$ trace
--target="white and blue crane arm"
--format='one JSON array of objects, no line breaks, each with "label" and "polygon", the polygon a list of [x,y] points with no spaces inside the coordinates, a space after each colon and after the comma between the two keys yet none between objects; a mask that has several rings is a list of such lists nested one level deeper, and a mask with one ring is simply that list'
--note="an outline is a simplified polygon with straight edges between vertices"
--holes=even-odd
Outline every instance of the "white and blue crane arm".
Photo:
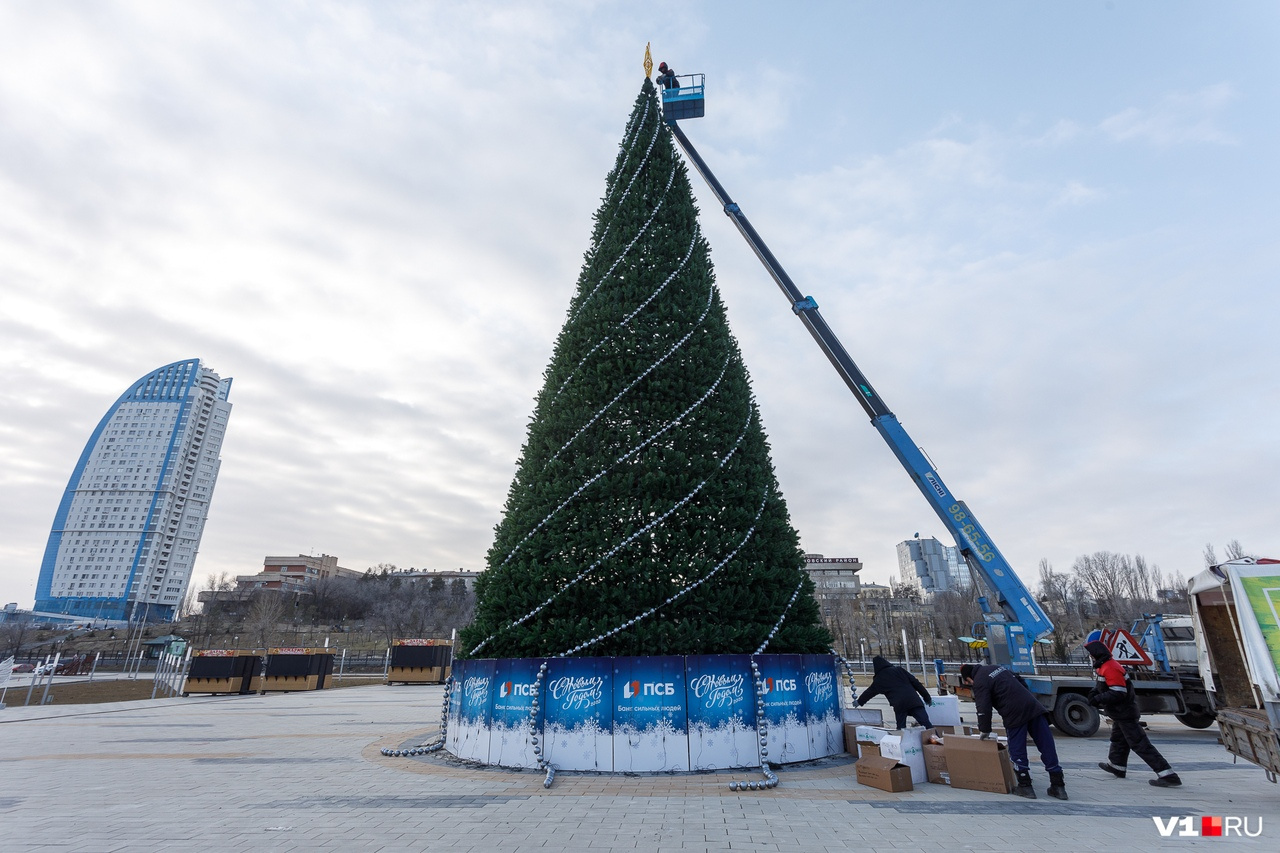
[{"label": "white and blue crane arm", "polygon": [[[981,578],[1013,632],[1009,639],[1013,663],[1021,669],[1031,662],[1030,649],[1035,640],[1052,630],[1052,623],[963,501],[958,500],[910,437],[822,318],[815,300],[801,293],[738,206],[732,200],[674,119],[667,123],[690,162],[708,184],[727,214],[789,301],[793,312],[802,322],[870,418],[877,429],[952,536],[974,574]],[[984,612],[992,613],[991,603],[981,598]]]}]

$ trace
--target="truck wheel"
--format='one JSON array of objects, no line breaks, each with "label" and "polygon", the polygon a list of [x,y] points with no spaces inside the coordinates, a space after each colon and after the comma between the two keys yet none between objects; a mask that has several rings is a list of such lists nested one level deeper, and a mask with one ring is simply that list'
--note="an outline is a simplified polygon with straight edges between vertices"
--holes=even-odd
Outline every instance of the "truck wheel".
[{"label": "truck wheel", "polygon": [[1216,714],[1204,712],[1188,712],[1188,713],[1174,715],[1177,720],[1190,728],[1199,729],[1207,728],[1216,722]]},{"label": "truck wheel", "polygon": [[1072,737],[1089,737],[1096,733],[1100,725],[1100,718],[1097,710],[1090,705],[1081,694],[1067,693],[1059,696],[1053,712],[1053,722],[1062,733]]}]

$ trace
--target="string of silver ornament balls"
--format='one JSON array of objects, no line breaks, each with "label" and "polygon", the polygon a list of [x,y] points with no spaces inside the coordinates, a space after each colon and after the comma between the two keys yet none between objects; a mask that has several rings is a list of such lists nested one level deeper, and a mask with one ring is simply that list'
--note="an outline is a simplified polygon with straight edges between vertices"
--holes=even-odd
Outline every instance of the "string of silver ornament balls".
[{"label": "string of silver ornament balls", "polygon": [[[622,251],[594,288],[584,297],[570,316],[570,321],[576,319],[587,303],[599,290],[609,276],[654,222],[665,201],[666,196],[673,184],[677,169],[674,160],[667,183],[661,195],[658,199],[649,218],[638,230],[633,238]],[[647,151],[644,160],[637,168],[631,179],[632,184],[643,170],[648,160],[649,152]],[[650,151],[658,136],[658,131],[655,131],[654,139],[650,144]],[[627,192],[618,201],[619,206],[631,188],[629,183]],[[598,242],[603,242],[604,234]]]},{"label": "string of silver ornament balls", "polygon": [[563,501],[527,532],[498,565],[502,566],[511,560],[523,545],[556,515],[581,495],[584,491],[619,465],[640,452],[667,432],[681,423],[707,400],[716,390],[723,380],[730,362],[731,356],[726,356],[726,360],[718,377],[701,397],[673,419],[652,434],[634,448],[616,459],[579,486],[570,496]]},{"label": "string of silver ornament balls", "polygon": [[439,736],[434,742],[421,744],[418,746],[406,749],[394,749],[384,748],[380,751],[384,757],[409,757],[426,754],[440,750],[446,745],[451,695],[453,688],[454,680],[451,675],[445,682],[445,690],[442,705],[442,712]]},{"label": "string of silver ornament balls", "polygon": [[[626,146],[626,156],[619,168],[624,169],[629,162],[641,129],[646,121],[650,111],[651,102],[647,101],[642,115],[639,121],[629,125],[624,134],[624,140],[619,147]],[[622,196],[618,200],[618,205],[625,199],[641,169],[646,162],[660,134],[661,123],[655,126],[655,131],[643,158],[632,174],[632,178],[627,184]],[[601,234],[598,243],[603,243],[616,217],[618,209],[615,205],[609,222]],[[603,201],[607,205],[612,203],[613,193],[617,192],[620,184],[615,183],[614,189]]]},{"label": "string of silver ornament balls", "polygon": [[[695,228],[685,255],[675,270],[652,292],[648,298],[616,325],[618,329],[627,326],[634,317],[659,295],[679,274],[690,259],[700,234],[700,228]],[[555,401],[574,378],[585,363],[602,347],[612,339],[615,330],[601,338],[589,352],[583,356],[560,385],[552,396],[551,403]]]},{"label": "string of silver ornament balls", "polygon": [[803,586],[803,578],[797,586],[778,620],[770,631],[764,642],[751,655],[751,665],[756,697],[756,718],[760,757],[763,780],[730,781],[729,786],[730,791],[745,790],[762,790],[775,788],[778,784],[778,777],[769,766],[768,757],[768,724],[764,708],[764,682],[761,676],[756,656],[762,654],[781,627],[791,607],[796,600]]},{"label": "string of silver ornament balls", "polygon": [[733,446],[721,460],[716,469],[703,480],[690,492],[664,513],[623,540],[553,593],[543,602],[523,616],[496,631],[482,641],[471,650],[470,654],[475,655],[490,641],[504,631],[522,624],[544,609],[563,593],[574,586],[601,565],[632,542],[663,522],[695,497],[726,464],[735,455],[746,435],[754,415],[754,407],[750,407],[743,427]]},{"label": "string of silver ornament balls", "polygon": [[[553,657],[563,658],[586,649],[627,629],[652,615],[665,606],[671,604],[708,581],[733,559],[752,537],[767,502],[769,488],[766,484],[755,518],[737,546],[710,571],[698,580],[674,593],[663,602],[654,606],[616,627]],[[556,768],[545,759],[543,748],[545,736],[545,717],[543,729],[539,729],[537,722],[541,702],[543,683],[547,669],[547,660],[541,663],[534,685],[530,716],[530,742],[539,768],[545,772],[544,787],[549,788],[554,780]],[[765,646],[776,632],[781,620],[766,639]]]},{"label": "string of silver ornament balls", "polygon": [[703,312],[687,333],[619,392],[574,433],[559,449],[549,457],[548,462],[555,460],[565,450],[588,428],[624,396],[673,355],[696,333],[709,314],[712,306],[713,288],[708,286],[707,302]]}]

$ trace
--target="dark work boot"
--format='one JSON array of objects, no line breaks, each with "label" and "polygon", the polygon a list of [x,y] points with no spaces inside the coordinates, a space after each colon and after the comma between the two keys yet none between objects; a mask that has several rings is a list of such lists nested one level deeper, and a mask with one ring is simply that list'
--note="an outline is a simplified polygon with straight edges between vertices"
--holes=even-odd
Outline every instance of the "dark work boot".
[{"label": "dark work boot", "polygon": [[1167,771],[1155,779],[1149,781],[1150,785],[1158,787],[1179,787],[1182,783],[1180,778],[1177,773],[1171,771]]},{"label": "dark work boot", "polygon": [[1025,798],[1033,799],[1037,798],[1029,772],[1024,770],[1016,771],[1017,783],[1014,793]]},{"label": "dark work boot", "polygon": [[1126,768],[1118,768],[1107,762],[1099,762],[1097,767],[1119,778],[1125,778],[1126,774]]},{"label": "dark work boot", "polygon": [[1069,800],[1066,790],[1064,776],[1060,770],[1059,772],[1050,773],[1050,785],[1047,792],[1050,797],[1062,800]]}]

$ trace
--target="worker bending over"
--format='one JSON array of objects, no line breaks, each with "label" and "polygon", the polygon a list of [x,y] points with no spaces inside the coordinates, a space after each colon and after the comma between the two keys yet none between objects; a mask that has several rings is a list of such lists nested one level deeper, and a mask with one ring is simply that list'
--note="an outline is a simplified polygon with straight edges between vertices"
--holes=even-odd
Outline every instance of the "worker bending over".
[{"label": "worker bending over", "polygon": [[1030,775],[1026,740],[1029,733],[1035,743],[1050,779],[1048,796],[1068,801],[1063,773],[1056,751],[1056,745],[1046,717],[1047,711],[1013,671],[1003,666],[965,664],[960,669],[961,683],[972,688],[980,732],[983,740],[990,736],[993,709],[999,712],[1006,728],[1009,756],[1017,777],[1016,793],[1027,798],[1037,798]]}]

